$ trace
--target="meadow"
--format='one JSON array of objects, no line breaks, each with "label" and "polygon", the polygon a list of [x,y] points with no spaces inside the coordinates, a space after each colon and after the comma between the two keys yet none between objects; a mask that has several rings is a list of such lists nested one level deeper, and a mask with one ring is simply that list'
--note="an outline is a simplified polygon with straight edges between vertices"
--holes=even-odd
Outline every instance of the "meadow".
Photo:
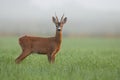
[{"label": "meadow", "polygon": [[29,56],[19,64],[15,64],[15,58],[19,56],[21,52],[21,49],[18,43],[18,37],[0,37],[0,80],[120,80],[120,38],[63,38],[61,49],[59,53],[57,54],[55,63],[53,64],[49,64],[47,58],[47,56],[43,55],[33,54]]}]

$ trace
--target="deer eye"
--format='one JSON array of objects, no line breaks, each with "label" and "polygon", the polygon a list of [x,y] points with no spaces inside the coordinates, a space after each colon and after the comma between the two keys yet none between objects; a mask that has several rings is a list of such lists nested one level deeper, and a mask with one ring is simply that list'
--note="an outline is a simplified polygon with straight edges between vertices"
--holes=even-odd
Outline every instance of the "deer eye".
[{"label": "deer eye", "polygon": [[58,24],[56,24],[56,27],[58,27]]}]

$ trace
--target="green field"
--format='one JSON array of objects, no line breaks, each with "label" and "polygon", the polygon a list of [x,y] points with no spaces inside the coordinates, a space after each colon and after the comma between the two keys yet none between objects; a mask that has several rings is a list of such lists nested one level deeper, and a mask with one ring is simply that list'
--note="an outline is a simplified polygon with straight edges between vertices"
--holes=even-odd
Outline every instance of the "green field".
[{"label": "green field", "polygon": [[63,40],[61,49],[59,53],[57,54],[55,63],[53,64],[49,64],[47,58],[47,56],[35,54],[33,54],[29,56],[19,64],[15,64],[15,58],[19,56],[21,52],[21,49],[18,43],[18,37],[0,37],[0,80],[120,80],[120,37],[119,39],[105,38],[64,38]]}]

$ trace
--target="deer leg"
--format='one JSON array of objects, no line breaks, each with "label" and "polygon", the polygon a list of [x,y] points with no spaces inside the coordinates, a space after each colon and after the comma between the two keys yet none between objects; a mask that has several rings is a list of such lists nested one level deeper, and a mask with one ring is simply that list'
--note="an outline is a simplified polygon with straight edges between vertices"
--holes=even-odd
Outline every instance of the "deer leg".
[{"label": "deer leg", "polygon": [[49,63],[51,63],[51,54],[49,54],[47,55]]},{"label": "deer leg", "polygon": [[53,64],[55,61],[55,55],[53,55],[51,61]]},{"label": "deer leg", "polygon": [[24,50],[20,56],[14,61],[17,63],[19,63],[29,55],[30,55],[31,51],[29,50]]},{"label": "deer leg", "polygon": [[46,55],[48,56],[48,60],[50,63],[54,63],[56,54],[58,51],[59,50],[56,50],[54,51],[50,54]]},{"label": "deer leg", "polygon": [[51,58],[51,62],[54,63],[55,62],[55,58],[56,54],[58,51],[56,50],[52,53]]}]

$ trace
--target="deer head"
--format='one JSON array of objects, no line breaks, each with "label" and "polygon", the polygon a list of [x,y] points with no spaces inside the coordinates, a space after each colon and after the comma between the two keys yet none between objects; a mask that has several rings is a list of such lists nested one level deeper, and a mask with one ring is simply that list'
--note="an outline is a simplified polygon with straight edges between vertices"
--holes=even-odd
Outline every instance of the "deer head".
[{"label": "deer head", "polygon": [[62,31],[63,26],[66,22],[67,21],[67,17],[64,18],[64,13],[63,16],[62,15],[60,22],[57,16],[53,17],[52,18],[53,23],[56,25],[56,30],[58,31]]}]

